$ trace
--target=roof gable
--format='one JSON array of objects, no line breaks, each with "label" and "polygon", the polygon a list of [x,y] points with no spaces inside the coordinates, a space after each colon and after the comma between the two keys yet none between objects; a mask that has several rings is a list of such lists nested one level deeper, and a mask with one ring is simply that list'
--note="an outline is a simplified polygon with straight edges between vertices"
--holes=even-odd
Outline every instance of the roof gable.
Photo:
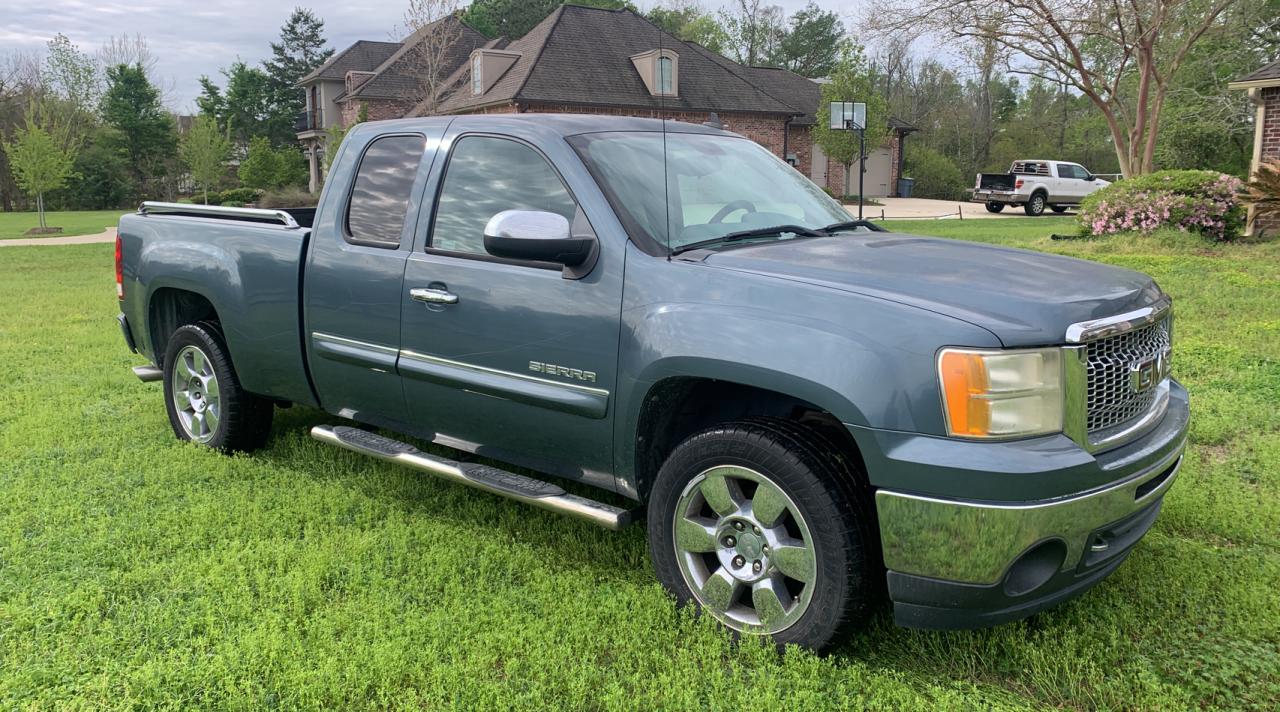
[{"label": "roof gable", "polygon": [[299,80],[297,85],[301,86],[322,79],[342,81],[349,71],[373,71],[402,47],[400,42],[383,42],[360,40],[333,56],[319,67]]},{"label": "roof gable", "polygon": [[443,22],[454,26],[446,31],[458,33],[457,38],[444,54],[441,72],[448,75],[464,64],[471,51],[490,42],[487,38],[451,14],[416,31],[399,44],[398,49],[373,69],[375,76],[339,99],[416,99],[419,92],[420,79],[413,67],[416,56],[415,51],[427,33],[436,31]]},{"label": "roof gable", "polygon": [[[631,10],[610,10],[564,4],[523,37],[511,43],[506,49],[522,53],[520,58],[493,87],[480,96],[473,96],[467,86],[458,89],[440,107],[441,112],[458,111],[508,101],[532,101],[555,104],[648,107],[657,109],[759,112],[785,115],[809,113],[779,99],[706,56],[706,50],[674,38]],[[660,48],[675,51],[680,58],[679,96],[656,97],[650,94],[630,59],[633,55]]]}]

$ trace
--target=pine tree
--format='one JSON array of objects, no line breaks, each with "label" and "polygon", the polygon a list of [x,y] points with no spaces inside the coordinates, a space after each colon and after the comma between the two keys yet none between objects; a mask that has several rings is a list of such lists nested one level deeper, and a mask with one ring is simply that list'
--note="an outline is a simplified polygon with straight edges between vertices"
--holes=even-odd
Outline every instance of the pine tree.
[{"label": "pine tree", "polygon": [[305,109],[305,95],[296,85],[299,80],[321,65],[332,55],[334,50],[325,46],[324,22],[308,9],[296,7],[281,29],[280,41],[271,43],[272,57],[261,64],[269,78],[268,85],[272,102],[270,137],[277,145],[292,142],[294,138],[292,129],[294,118]]}]

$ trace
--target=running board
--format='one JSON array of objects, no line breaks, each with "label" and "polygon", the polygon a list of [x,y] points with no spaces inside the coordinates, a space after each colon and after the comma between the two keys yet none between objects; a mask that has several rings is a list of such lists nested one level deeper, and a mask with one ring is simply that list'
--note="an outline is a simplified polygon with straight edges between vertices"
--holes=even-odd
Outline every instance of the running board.
[{"label": "running board", "polygon": [[567,493],[557,485],[482,464],[460,462],[428,454],[411,445],[371,432],[348,426],[321,426],[311,428],[311,435],[314,439],[359,453],[419,470],[448,481],[459,483],[531,505],[588,521],[611,530],[620,530],[631,522],[631,511]]},{"label": "running board", "polygon": [[163,373],[158,367],[147,365],[149,366],[137,366],[132,368],[132,373],[143,382],[150,382],[161,381],[163,378]]}]

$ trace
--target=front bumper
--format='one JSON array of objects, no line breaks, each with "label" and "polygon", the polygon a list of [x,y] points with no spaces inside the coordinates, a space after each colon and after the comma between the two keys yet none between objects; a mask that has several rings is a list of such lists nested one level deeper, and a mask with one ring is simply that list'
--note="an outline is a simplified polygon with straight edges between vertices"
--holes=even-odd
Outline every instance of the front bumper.
[{"label": "front bumper", "polygon": [[[1069,467],[1073,478],[1105,483],[1066,495],[1050,489],[1037,497],[1025,497],[1027,487],[1009,487],[1020,494],[1014,498],[972,498],[880,486],[875,497],[889,590],[899,624],[916,627],[969,629],[1024,617],[1083,592],[1114,570],[1155,521],[1164,496],[1176,478],[1185,446],[1189,415],[1186,391],[1173,381],[1169,407],[1162,421],[1143,437],[1106,453],[1080,455],[1090,461]],[[909,480],[917,486],[931,477],[920,468],[936,467],[942,479],[965,467],[963,459],[974,452],[975,442],[944,441],[928,451],[931,462],[947,461],[936,448],[949,449],[954,457],[946,466],[902,462],[913,450],[909,447],[893,452],[880,462],[913,467]],[[1028,442],[1023,460],[1003,463],[1000,479],[1046,483],[1044,465],[1055,462],[1045,451],[1061,456],[1059,448]],[[1005,457],[1019,451],[1006,447],[999,450]]]}]

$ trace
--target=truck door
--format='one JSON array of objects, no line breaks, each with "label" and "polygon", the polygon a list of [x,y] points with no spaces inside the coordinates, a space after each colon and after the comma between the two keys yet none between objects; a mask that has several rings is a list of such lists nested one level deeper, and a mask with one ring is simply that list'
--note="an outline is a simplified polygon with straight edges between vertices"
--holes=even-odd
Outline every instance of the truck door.
[{"label": "truck door", "polygon": [[570,275],[557,265],[513,261],[488,255],[482,242],[485,225],[495,213],[513,209],[552,211],[591,231],[581,195],[590,192],[598,216],[604,199],[563,139],[537,144],[516,125],[502,136],[466,131],[465,119],[456,119],[441,149],[442,162],[427,190],[436,197],[434,212],[423,210],[418,248],[409,256],[400,301],[403,310],[400,364],[408,411],[418,429],[443,444],[574,479],[612,488],[612,416],[622,295],[623,251],[620,245],[599,244],[599,260],[587,275]]},{"label": "truck door", "polygon": [[317,214],[321,222],[314,227],[304,282],[304,327],[310,371],[322,406],[331,413],[392,428],[406,418],[403,392],[395,367],[400,345],[401,288],[406,260],[411,249],[413,229],[431,163],[447,122],[441,122],[439,128],[395,134],[377,134],[373,128],[354,129],[330,171],[330,179]]}]

